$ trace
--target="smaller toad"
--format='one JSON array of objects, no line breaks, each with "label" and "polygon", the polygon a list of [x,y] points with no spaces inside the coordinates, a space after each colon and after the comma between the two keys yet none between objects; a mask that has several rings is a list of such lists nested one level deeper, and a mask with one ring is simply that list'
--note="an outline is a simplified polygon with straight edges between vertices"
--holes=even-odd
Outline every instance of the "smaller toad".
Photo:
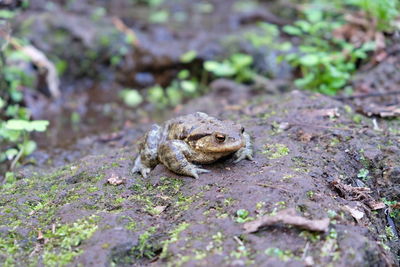
[{"label": "smaller toad", "polygon": [[157,164],[162,163],[170,170],[176,173],[197,178],[199,174],[208,172],[210,171],[202,168],[194,164],[209,164],[229,155],[233,155],[235,163],[245,159],[252,160],[252,146],[249,135],[245,132],[242,126],[231,121],[222,121],[201,112],[179,117],[165,122],[163,126],[153,125],[151,129],[145,136],[139,146],[139,154],[136,158],[132,172],[140,172],[145,179],[149,173]]}]

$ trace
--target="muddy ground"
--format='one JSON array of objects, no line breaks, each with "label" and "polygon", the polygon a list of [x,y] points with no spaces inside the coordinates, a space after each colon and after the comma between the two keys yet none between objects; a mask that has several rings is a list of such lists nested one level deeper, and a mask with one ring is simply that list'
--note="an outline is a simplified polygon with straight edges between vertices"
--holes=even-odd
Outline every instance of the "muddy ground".
[{"label": "muddy ground", "polygon": [[[243,266],[399,266],[400,247],[396,231],[400,225],[385,213],[388,207],[382,198],[400,201],[400,169],[399,120],[365,116],[357,113],[358,108],[322,95],[294,90],[277,94],[269,94],[229,80],[220,80],[212,84],[207,94],[170,110],[152,113],[151,107],[143,106],[135,110],[121,110],[114,90],[139,84],[134,73],[146,73],[161,83],[168,81],[169,73],[175,73],[179,67],[178,57],[191,45],[204,48],[199,57],[224,54],[211,38],[220,38],[221,32],[245,30],[255,20],[275,20],[269,14],[243,15],[228,14],[216,4],[219,13],[236,17],[223,19],[231,24],[219,24],[209,37],[175,34],[176,24],[164,31],[155,26],[137,25],[137,19],[128,19],[131,13],[121,14],[121,8],[108,7],[143,35],[142,43],[152,43],[151,38],[170,41],[157,48],[150,46],[151,56],[143,57],[139,65],[125,65],[108,73],[113,76],[99,82],[94,78],[78,78],[74,72],[66,76],[62,108],[56,108],[57,104],[43,97],[42,107],[37,110],[37,117],[59,121],[46,138],[37,136],[40,148],[25,165],[17,170],[18,183],[3,186],[0,192],[0,261],[5,266]],[[234,164],[230,158],[205,167],[212,173],[202,174],[198,180],[176,175],[159,164],[146,179],[130,172],[140,138],[150,127],[151,123],[201,110],[222,119],[229,119],[242,124],[251,135],[254,145],[254,160]],[[255,233],[245,233],[244,223],[287,209],[294,208],[297,214],[312,220],[330,218],[329,228],[324,232],[315,232],[284,224],[271,225]],[[72,110],[79,112],[83,119],[76,130],[60,119]],[[23,15],[41,19],[37,12],[47,16],[39,2]],[[290,76],[284,66],[280,66],[276,76],[290,85]],[[76,2],[64,17],[87,9]],[[107,116],[98,111],[107,101],[113,103]],[[186,31],[197,29],[199,24],[193,23]],[[57,51],[57,44],[48,48],[46,52]],[[105,62],[94,63],[101,70]],[[76,55],[71,50],[71,63]],[[172,41],[176,50],[168,48]],[[109,184],[111,178],[119,184]],[[210,30],[202,27],[199,32]],[[134,49],[131,55],[138,57]],[[76,80],[79,88],[73,86]]]},{"label": "muddy ground", "polygon": [[[371,119],[363,117],[361,122],[354,123],[354,112],[347,106],[320,95],[312,95],[295,91],[282,96],[262,96],[239,105],[220,105],[217,100],[212,105],[208,96],[188,104],[187,110],[208,104],[208,108],[195,109],[242,123],[254,139],[255,155],[254,161],[243,161],[235,165],[228,160],[207,166],[211,173],[202,175],[198,180],[173,174],[162,166],[157,166],[148,179],[129,173],[137,147],[135,142],[148,127],[140,127],[133,133],[124,132],[124,138],[111,144],[104,144],[104,152],[92,154],[47,174],[37,173],[25,178],[21,172],[21,181],[12,187],[2,190],[1,198],[2,212],[1,220],[3,240],[7,243],[14,241],[12,254],[1,254],[4,260],[15,261],[16,265],[54,263],[71,259],[72,265],[97,266],[162,265],[230,265],[297,266],[310,265],[325,266],[329,263],[335,266],[380,266],[397,265],[398,241],[390,240],[385,230],[387,223],[384,209],[372,210],[370,201],[380,202],[381,197],[396,198],[399,194],[398,176],[399,152],[398,137],[390,133],[391,123],[377,121],[381,130],[375,130]],[[238,221],[237,210],[244,209],[250,212],[249,217],[256,218],[286,208],[295,208],[299,214],[311,219],[331,218],[329,229],[326,233],[318,233],[280,225],[273,226],[254,234],[244,234],[243,224]],[[360,183],[372,189],[368,197],[350,193],[346,194],[336,188],[335,181],[358,187],[361,180],[357,176],[361,169],[369,169],[369,176]],[[117,176],[125,182],[117,186],[108,184],[107,179]],[[356,221],[346,206],[359,211],[364,215]],[[67,226],[67,233],[57,232]],[[124,139],[131,140],[127,145]]]}]

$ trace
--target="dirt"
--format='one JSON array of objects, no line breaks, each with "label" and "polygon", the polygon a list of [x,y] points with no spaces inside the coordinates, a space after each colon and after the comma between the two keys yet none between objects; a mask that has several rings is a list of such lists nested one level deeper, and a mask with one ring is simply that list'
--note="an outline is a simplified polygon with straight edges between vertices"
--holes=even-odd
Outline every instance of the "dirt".
[{"label": "dirt", "polygon": [[[207,14],[178,34],[179,25],[172,24],[166,29],[158,25],[139,25],[138,18],[147,14],[136,10],[133,17],[128,1],[112,1],[106,5],[112,15],[120,17],[141,36],[139,43],[146,44],[146,52],[138,62],[139,50],[130,50],[123,64],[114,69],[105,69],[107,58],[87,63],[95,65],[103,79],[78,71],[81,65],[76,65],[64,81],[63,98],[57,103],[32,90],[24,100],[38,118],[50,119],[54,125],[46,137],[34,136],[40,147],[17,171],[17,183],[4,185],[0,190],[0,261],[6,266],[252,266],[399,266],[400,246],[396,230],[400,229],[399,222],[386,215],[388,204],[382,200],[400,201],[400,169],[399,121],[361,115],[344,103],[322,95],[297,91],[271,94],[222,78],[210,84],[210,91],[200,98],[189,100],[173,109],[158,111],[146,103],[134,110],[123,106],[116,92],[128,85],[143,90],[148,80],[168,83],[171,73],[175,73],[182,67],[178,57],[189,48],[200,50],[200,59],[217,58],[225,52],[217,42],[230,34],[247,29],[260,20],[269,20],[282,25],[286,22],[266,12],[241,12],[229,14],[218,1],[213,2],[220,16],[216,22],[201,23],[209,19]],[[255,153],[253,162],[244,160],[237,164],[228,159],[203,167],[212,171],[196,179],[175,175],[161,165],[157,166],[147,179],[130,172],[137,150],[137,143],[152,123],[199,110],[222,119],[228,119],[241,123],[252,136]],[[309,223],[328,218],[330,222],[327,232],[315,232],[284,224],[271,225],[253,233],[247,233],[243,224],[266,215],[273,215],[290,208]],[[54,0],[68,11],[60,13],[67,19],[52,27],[65,29],[63,23],[76,14],[84,14],[93,2],[73,1],[69,4]],[[75,37],[68,64],[79,64],[79,53],[86,45],[98,52],[103,50]],[[289,71],[281,65],[272,71],[287,90],[291,85]],[[38,0],[25,15],[32,18],[49,20],[58,13],[37,17],[45,5]],[[49,50],[38,40],[35,44],[47,52],[57,51],[59,44],[50,42]],[[74,124],[70,118],[76,112],[81,120]],[[277,9],[274,2],[261,4]],[[193,3],[182,6],[188,13]],[[172,0],[168,8],[177,10]],[[270,62],[262,62],[266,69]],[[70,32],[78,30],[75,25]],[[146,78],[142,85],[140,78]],[[56,54],[61,57],[70,55]]]},{"label": "dirt", "polygon": [[[229,160],[206,166],[212,173],[203,175],[197,180],[175,175],[159,164],[147,179],[129,173],[137,147],[135,143],[147,127],[138,127],[134,133],[124,132],[122,137],[130,142],[117,141],[113,146],[104,144],[102,149],[71,164],[51,171],[45,175],[40,172],[26,177],[21,173],[19,182],[10,188],[2,190],[0,201],[3,208],[1,219],[3,240],[17,235],[15,246],[19,249],[13,256],[17,264],[43,263],[45,253],[51,252],[60,257],[71,252],[62,251],[60,243],[49,248],[46,243],[52,240],[51,235],[43,241],[37,240],[38,230],[44,232],[95,214],[97,229],[92,236],[73,246],[71,250],[81,249],[81,254],[73,259],[73,265],[80,263],[86,266],[173,265],[279,265],[296,266],[311,265],[324,266],[329,263],[339,266],[379,266],[396,265],[396,255],[399,250],[397,241],[387,239],[385,230],[386,220],[384,209],[372,210],[363,199],[347,199],[331,183],[338,179],[345,184],[357,186],[359,170],[368,168],[370,175],[361,182],[372,190],[371,197],[378,203],[382,197],[398,199],[400,190],[396,176],[385,175],[398,165],[398,137],[385,131],[385,121],[379,122],[382,130],[374,130],[371,119],[363,117],[361,124],[351,120],[354,113],[340,103],[320,95],[311,95],[296,91],[282,96],[259,96],[240,106],[214,104],[199,110],[242,123],[254,139],[255,161],[243,161],[235,165]],[[250,212],[249,218],[256,218],[286,208],[295,208],[299,214],[310,219],[331,218],[329,231],[325,233],[310,232],[293,227],[273,226],[254,234],[245,234],[242,223],[237,222],[237,210],[244,209]],[[363,213],[363,217],[357,222],[345,207],[346,205]],[[186,105],[191,108],[209,102],[209,95]],[[106,181],[114,175],[126,181],[118,186],[111,185]],[[149,235],[144,241],[143,234],[147,231]],[[384,243],[391,250],[384,250]]]}]

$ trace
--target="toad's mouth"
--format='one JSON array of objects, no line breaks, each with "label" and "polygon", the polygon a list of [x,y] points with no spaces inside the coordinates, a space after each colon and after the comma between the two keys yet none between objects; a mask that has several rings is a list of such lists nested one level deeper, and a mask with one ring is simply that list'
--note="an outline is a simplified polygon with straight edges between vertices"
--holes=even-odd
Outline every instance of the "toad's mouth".
[{"label": "toad's mouth", "polygon": [[245,144],[244,140],[239,140],[235,142],[217,143],[216,143],[210,146],[204,147],[198,147],[198,150],[209,153],[225,153],[234,152],[240,149],[245,146]]}]

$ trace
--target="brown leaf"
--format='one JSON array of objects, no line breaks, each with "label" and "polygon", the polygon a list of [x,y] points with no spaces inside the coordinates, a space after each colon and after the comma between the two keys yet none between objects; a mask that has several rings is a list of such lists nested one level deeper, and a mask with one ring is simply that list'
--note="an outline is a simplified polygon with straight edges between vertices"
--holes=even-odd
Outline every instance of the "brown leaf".
[{"label": "brown leaf", "polygon": [[109,179],[107,181],[109,184],[114,185],[118,185],[122,184],[126,182],[126,179],[125,178],[121,178],[115,174],[113,173]]},{"label": "brown leaf", "polygon": [[345,204],[344,209],[347,211],[355,218],[358,223],[364,216],[364,213],[360,211],[355,208],[350,207],[346,205]]},{"label": "brown leaf", "polygon": [[387,206],[382,202],[380,202],[370,201],[368,204],[368,205],[372,210],[376,210],[383,209]]},{"label": "brown leaf", "polygon": [[250,233],[257,232],[261,228],[266,226],[270,226],[278,224],[286,224],[295,226],[304,229],[311,231],[324,232],[328,230],[330,219],[326,218],[318,220],[311,220],[298,215],[296,215],[295,209],[291,208],[290,209],[286,209],[278,212],[274,215],[266,215],[253,221],[245,223],[243,227],[244,227],[246,233]]}]

